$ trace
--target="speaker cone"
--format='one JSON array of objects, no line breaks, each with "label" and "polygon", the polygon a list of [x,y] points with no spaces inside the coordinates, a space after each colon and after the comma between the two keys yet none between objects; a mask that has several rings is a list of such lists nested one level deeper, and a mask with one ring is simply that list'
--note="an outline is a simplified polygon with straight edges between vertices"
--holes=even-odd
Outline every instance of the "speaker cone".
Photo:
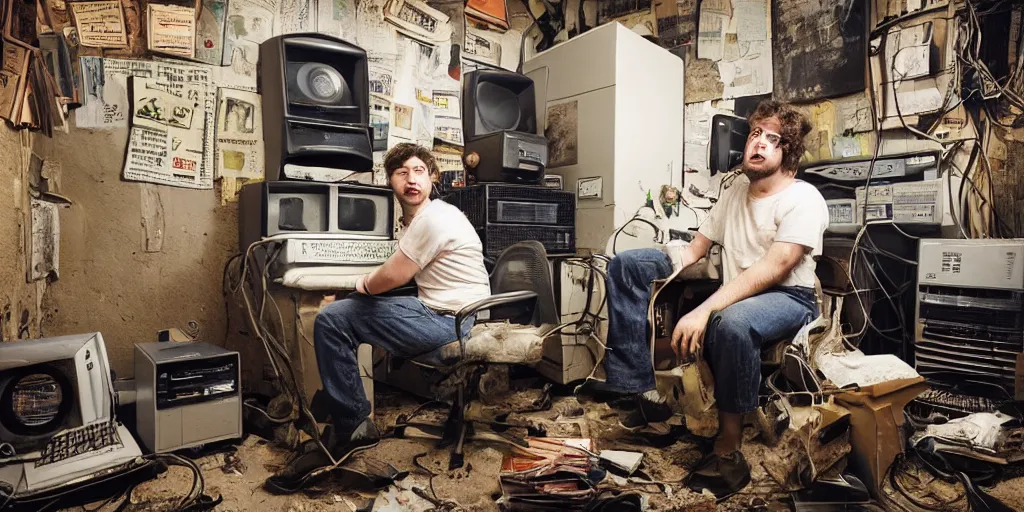
[{"label": "speaker cone", "polygon": [[519,99],[516,93],[505,87],[489,82],[483,82],[478,85],[477,92],[477,110],[481,121],[489,131],[515,130],[518,126],[520,121],[520,112]]},{"label": "speaker cone", "polygon": [[297,85],[304,96],[317,103],[328,105],[351,105],[351,94],[348,85],[340,73],[330,65],[314,62],[307,62],[300,67],[297,74]]}]

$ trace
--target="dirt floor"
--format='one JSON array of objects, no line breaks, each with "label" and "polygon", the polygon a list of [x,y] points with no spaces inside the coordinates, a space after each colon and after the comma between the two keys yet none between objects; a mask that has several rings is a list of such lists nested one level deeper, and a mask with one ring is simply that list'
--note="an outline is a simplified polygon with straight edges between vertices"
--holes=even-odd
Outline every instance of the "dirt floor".
[{"label": "dirt floor", "polygon": [[[316,482],[300,495],[274,496],[261,489],[264,481],[286,463],[290,453],[250,434],[232,454],[217,454],[196,459],[201,466],[207,495],[224,497],[216,511],[225,512],[393,511],[455,510],[496,511],[501,493],[497,477],[504,455],[501,445],[473,442],[467,448],[464,468],[447,472],[449,451],[435,449],[433,440],[387,438],[373,449],[359,455],[346,466],[361,469],[389,464],[408,475],[384,490],[354,490],[349,475],[336,471]],[[716,507],[711,496],[689,492],[680,483],[699,459],[707,440],[691,434],[680,426],[669,426],[639,434],[631,434],[618,426],[618,414],[606,405],[569,396],[555,397],[549,410],[511,416],[546,428],[549,437],[589,437],[595,440],[597,450],[612,449],[644,452],[642,470],[650,480],[628,483],[624,486],[647,494],[649,511],[713,510],[790,510],[784,500],[788,494],[770,477],[765,462],[772,459],[772,450],[762,443],[753,429],[748,429],[743,453],[752,467],[752,483],[745,490]],[[188,469],[172,466],[165,474],[136,488],[128,510],[171,510],[192,486],[192,473]],[[390,429],[400,414],[409,414],[420,403],[400,392],[378,389],[375,419],[382,431]],[[990,492],[1014,509],[1024,511],[1024,471],[1008,470],[1008,478]],[[490,414],[495,412],[527,409],[541,394],[538,389],[508,392],[501,401],[475,409],[477,413]],[[441,421],[446,410],[427,409],[416,417],[421,421]],[[112,512],[116,505],[94,506],[85,507],[90,512]],[[713,425],[704,425],[703,432],[713,431]]]}]

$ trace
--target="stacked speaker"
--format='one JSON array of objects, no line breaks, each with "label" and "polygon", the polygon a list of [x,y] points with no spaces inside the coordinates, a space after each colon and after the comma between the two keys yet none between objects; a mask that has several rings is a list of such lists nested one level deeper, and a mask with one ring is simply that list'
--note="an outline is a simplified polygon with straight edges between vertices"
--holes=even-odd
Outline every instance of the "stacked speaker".
[{"label": "stacked speaker", "polygon": [[477,70],[464,74],[462,86],[462,106],[467,170],[477,183],[496,182],[538,184],[543,180],[545,167],[547,163],[547,141],[545,137],[538,135],[534,80],[524,75],[502,70]]},{"label": "stacked speaker", "polygon": [[260,45],[258,85],[263,104],[266,180],[271,181],[288,179],[327,182],[339,181],[353,172],[372,171],[372,134],[369,122],[369,85],[367,56],[363,49],[339,39],[321,34],[291,34],[270,38]]},{"label": "stacked speaker", "polygon": [[462,86],[462,105],[467,181],[477,184],[451,190],[444,199],[462,210],[480,235],[486,256],[495,258],[506,248],[521,241],[532,240],[540,241],[549,254],[575,254],[575,194],[542,186],[547,159],[547,139],[538,133],[534,80],[520,74],[502,70],[478,70],[464,74]]}]

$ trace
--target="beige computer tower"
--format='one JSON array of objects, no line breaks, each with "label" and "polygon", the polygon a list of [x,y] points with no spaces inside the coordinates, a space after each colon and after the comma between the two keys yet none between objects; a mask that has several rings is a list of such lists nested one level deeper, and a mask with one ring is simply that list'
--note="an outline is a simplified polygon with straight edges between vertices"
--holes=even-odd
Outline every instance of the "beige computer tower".
[{"label": "beige computer tower", "polygon": [[134,360],[136,391],[136,423],[138,434],[147,450],[157,453],[170,452],[214,442],[242,437],[242,405],[239,354],[205,342],[155,342],[135,344]]}]

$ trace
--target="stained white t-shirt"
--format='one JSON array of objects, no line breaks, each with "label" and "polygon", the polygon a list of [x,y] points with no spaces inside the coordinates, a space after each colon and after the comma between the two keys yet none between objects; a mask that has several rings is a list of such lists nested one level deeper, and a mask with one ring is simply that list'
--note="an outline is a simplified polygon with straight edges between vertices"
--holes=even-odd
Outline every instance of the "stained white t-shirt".
[{"label": "stained white t-shirt", "polygon": [[434,199],[418,213],[399,236],[398,248],[420,268],[414,277],[417,283],[419,299],[432,308],[447,311],[457,311],[466,305],[491,295],[489,277],[483,262],[482,243],[473,226],[459,209],[439,199]]},{"label": "stained white t-shirt", "polygon": [[724,249],[722,257],[724,282],[730,281],[763,257],[774,241],[799,244],[811,249],[780,285],[813,288],[815,281],[815,262],[813,257],[822,254],[823,233],[829,224],[828,208],[823,197],[815,187],[805,182],[798,180],[783,190],[767,197],[756,199],[748,195],[750,182],[746,176],[740,174],[712,208],[708,217],[699,228],[699,232],[714,242],[721,244]]}]

